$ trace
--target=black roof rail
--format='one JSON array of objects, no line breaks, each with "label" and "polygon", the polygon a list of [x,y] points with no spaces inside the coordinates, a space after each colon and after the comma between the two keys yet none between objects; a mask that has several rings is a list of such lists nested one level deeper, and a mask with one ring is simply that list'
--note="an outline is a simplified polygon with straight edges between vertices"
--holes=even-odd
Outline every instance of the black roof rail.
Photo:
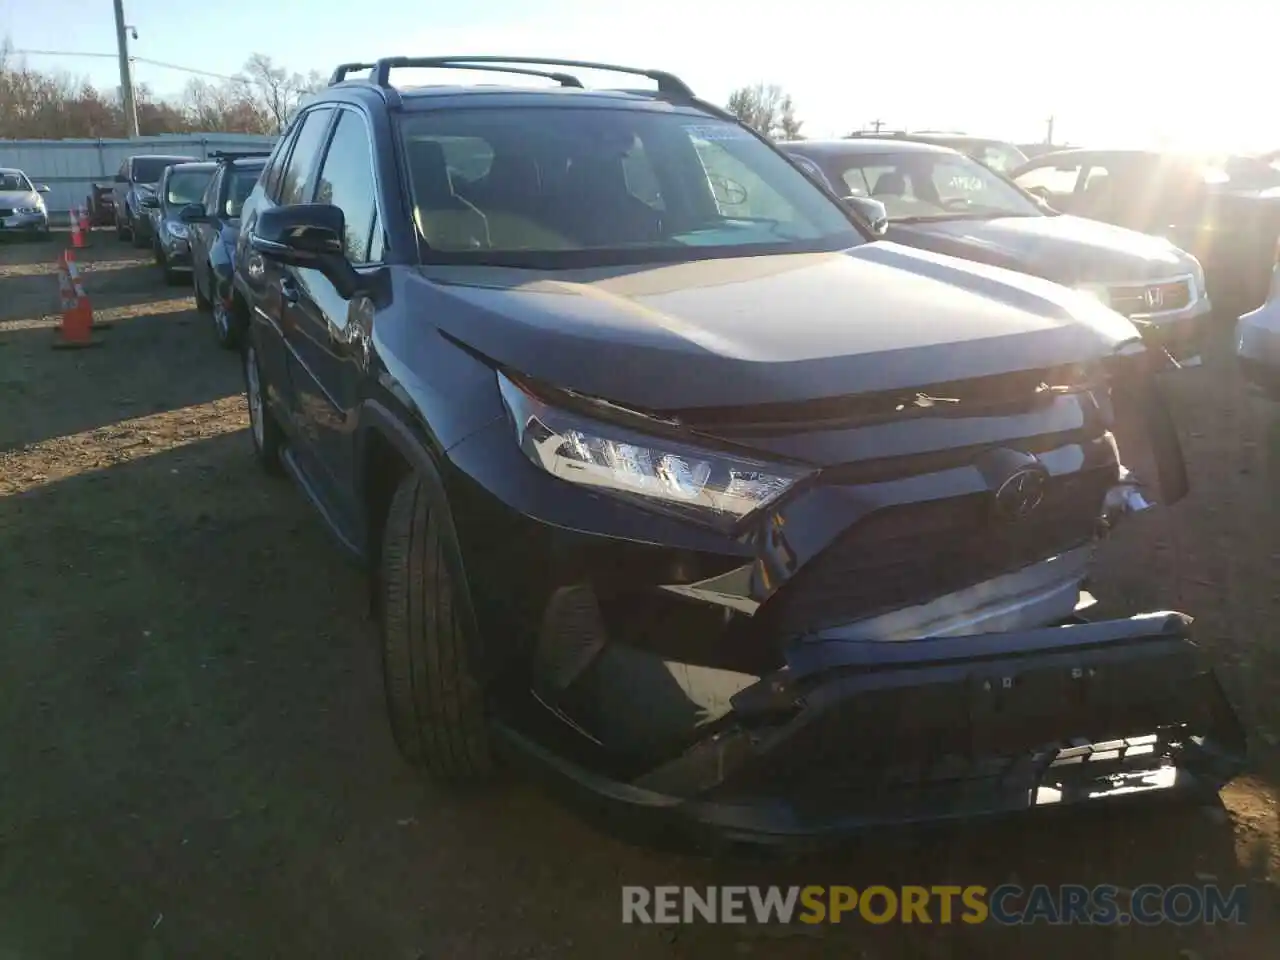
[{"label": "black roof rail", "polygon": [[[573,75],[529,70],[523,65],[565,67],[614,72],[646,77],[656,82],[660,94],[690,99],[696,98],[691,88],[676,76],[666,71],[636,68],[597,62],[514,56],[510,57],[487,55],[467,56],[457,55],[434,57],[390,57],[380,59],[373,65],[370,80],[379,87],[390,88],[390,73],[392,69],[411,68],[477,69],[542,76],[559,81],[563,86],[582,87],[582,83]],[[366,68],[364,64],[343,65],[334,71],[332,82],[340,82],[348,69]]]},{"label": "black roof rail", "polygon": [[373,63],[352,62],[341,64],[334,69],[327,84],[330,86],[340,83],[347,79],[348,74],[361,70],[372,70],[376,64]]},{"label": "black roof rail", "polygon": [[208,157],[212,160],[231,162],[243,159],[258,158],[265,158],[271,155],[271,150],[241,151],[226,151],[217,150],[210,151]]},{"label": "black roof rail", "polygon": [[457,69],[534,76],[554,80],[564,87],[582,88],[583,84],[575,76],[566,73],[514,66],[505,66],[483,63],[468,64],[464,63],[451,64],[429,63],[421,63],[415,58],[394,58],[406,61],[390,64],[393,68],[418,67]]}]

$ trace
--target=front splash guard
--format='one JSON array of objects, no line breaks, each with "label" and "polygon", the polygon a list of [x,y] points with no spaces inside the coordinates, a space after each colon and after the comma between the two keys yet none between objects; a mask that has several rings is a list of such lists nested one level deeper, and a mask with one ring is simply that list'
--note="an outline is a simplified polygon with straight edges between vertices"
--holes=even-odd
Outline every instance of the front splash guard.
[{"label": "front splash guard", "polygon": [[1116,620],[997,634],[896,642],[801,642],[789,652],[787,667],[743,690],[733,700],[733,711],[684,753],[627,783],[576,766],[507,726],[496,725],[506,742],[559,785],[573,786],[611,819],[629,813],[646,816],[645,835],[676,834],[695,841],[790,847],[822,846],[872,826],[962,819],[1147,793],[1212,795],[1244,768],[1245,732],[1212,670],[1203,667],[1185,615],[1165,612]]}]

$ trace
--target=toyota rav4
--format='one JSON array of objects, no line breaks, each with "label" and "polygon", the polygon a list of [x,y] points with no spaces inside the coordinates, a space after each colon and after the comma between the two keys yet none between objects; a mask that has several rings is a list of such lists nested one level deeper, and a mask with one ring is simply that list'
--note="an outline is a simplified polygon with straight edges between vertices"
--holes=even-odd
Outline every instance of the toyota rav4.
[{"label": "toyota rav4", "polygon": [[[1180,613],[1164,611],[1088,623],[1086,580],[1096,545],[1125,515],[1184,495],[1181,453],[1138,330],[1096,299],[1046,280],[876,240],[855,214],[772,145],[668,73],[580,62],[440,56],[343,65],[292,122],[243,207],[233,284],[249,319],[243,355],[254,450],[266,470],[288,472],[368,576],[381,633],[390,727],[404,755],[444,780],[484,777],[498,760],[522,762],[615,818],[696,839],[785,845],[828,842],[870,824],[985,814],[1170,789],[1212,793],[1237,772],[1243,748],[1239,724]],[[456,81],[500,70],[532,85],[393,85],[392,72],[413,67]],[[615,70],[655,89],[586,89],[576,73]]]}]

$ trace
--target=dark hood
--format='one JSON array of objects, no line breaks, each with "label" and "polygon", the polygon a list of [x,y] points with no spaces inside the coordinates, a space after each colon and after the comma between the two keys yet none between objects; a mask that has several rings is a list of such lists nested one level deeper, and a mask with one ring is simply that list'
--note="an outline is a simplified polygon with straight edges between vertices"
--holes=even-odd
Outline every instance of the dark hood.
[{"label": "dark hood", "polygon": [[422,289],[406,291],[448,335],[509,368],[565,388],[646,410],[788,402],[925,385],[1096,359],[1138,335],[1133,325],[1089,297],[1033,277],[881,242],[838,253],[747,257],[652,266],[549,273],[501,268],[428,267],[409,281]]},{"label": "dark hood", "polygon": [[1019,270],[1070,286],[1082,283],[1120,283],[1163,278],[1193,271],[1188,255],[1167,240],[1097,221],[1067,215],[1051,216],[1008,217],[988,220],[962,219],[889,225],[889,238],[913,246]]}]

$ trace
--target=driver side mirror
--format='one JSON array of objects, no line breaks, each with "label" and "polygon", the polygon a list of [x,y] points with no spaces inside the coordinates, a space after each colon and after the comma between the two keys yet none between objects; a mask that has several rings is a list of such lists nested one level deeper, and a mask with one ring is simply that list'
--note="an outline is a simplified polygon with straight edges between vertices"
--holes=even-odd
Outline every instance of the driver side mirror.
[{"label": "driver side mirror", "polygon": [[874,235],[878,237],[884,236],[887,232],[889,222],[887,211],[883,203],[870,197],[854,196],[845,196],[842,201],[868,225]]},{"label": "driver side mirror", "polygon": [[179,211],[178,218],[181,222],[188,224],[202,223],[209,221],[204,205],[198,202],[188,204]]},{"label": "driver side mirror", "polygon": [[50,185],[41,183],[35,185],[36,192],[43,194],[48,194],[50,191]]},{"label": "driver side mirror", "polygon": [[364,280],[355,270],[345,255],[345,220],[342,208],[329,204],[308,203],[280,206],[265,210],[259,214],[249,237],[250,246],[265,258],[281,264],[318,270],[331,282],[342,297],[349,300],[364,289]]},{"label": "driver side mirror", "polygon": [[147,209],[158,209],[161,205],[160,199],[157,196],[148,194],[142,197],[139,202],[140,207]]}]

